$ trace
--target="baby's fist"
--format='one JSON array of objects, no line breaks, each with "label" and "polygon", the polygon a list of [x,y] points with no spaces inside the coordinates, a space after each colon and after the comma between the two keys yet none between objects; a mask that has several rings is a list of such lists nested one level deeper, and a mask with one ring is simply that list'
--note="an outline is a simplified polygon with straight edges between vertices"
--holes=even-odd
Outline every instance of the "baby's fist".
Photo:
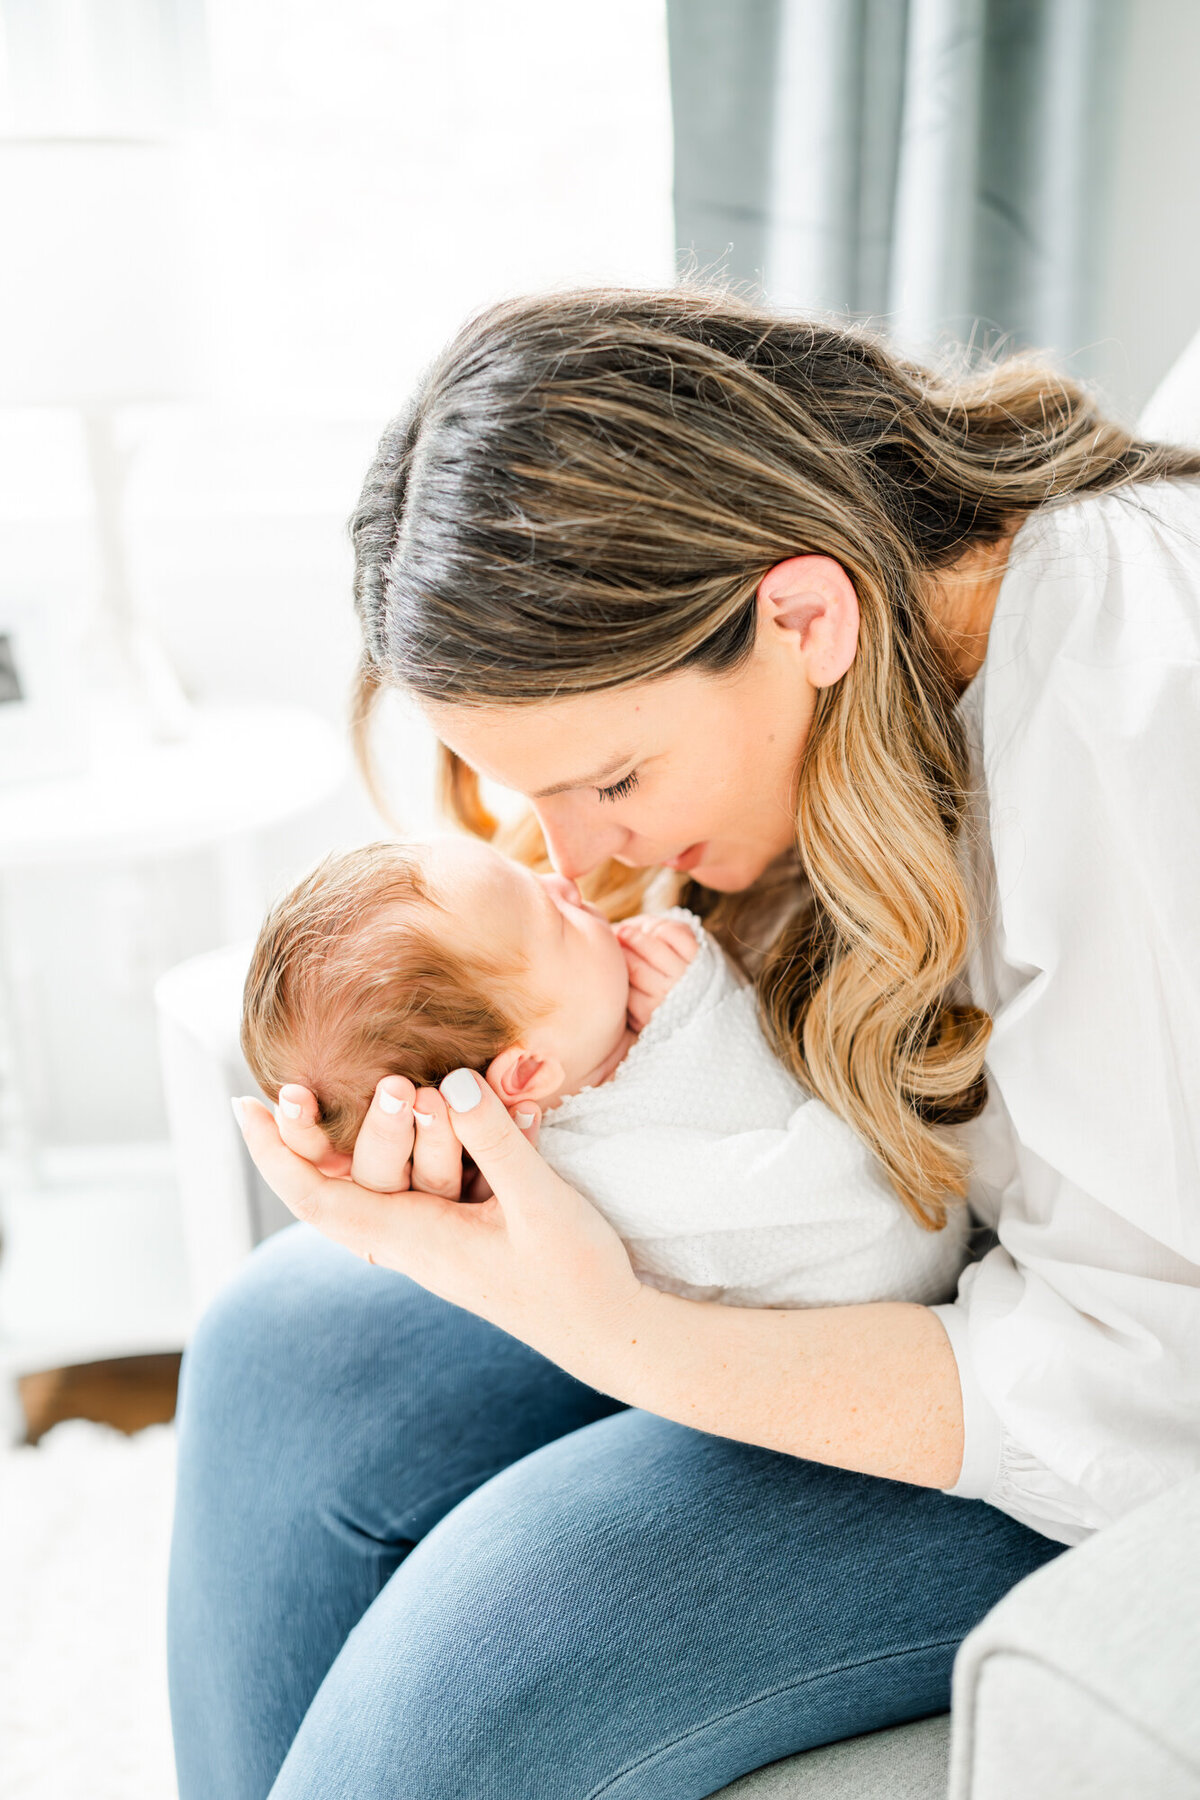
[{"label": "baby's fist", "polygon": [[617,924],[616,932],[624,953],[629,976],[628,1020],[631,1029],[639,1033],[697,954],[698,944],[693,930],[682,920],[650,915],[643,915]]}]

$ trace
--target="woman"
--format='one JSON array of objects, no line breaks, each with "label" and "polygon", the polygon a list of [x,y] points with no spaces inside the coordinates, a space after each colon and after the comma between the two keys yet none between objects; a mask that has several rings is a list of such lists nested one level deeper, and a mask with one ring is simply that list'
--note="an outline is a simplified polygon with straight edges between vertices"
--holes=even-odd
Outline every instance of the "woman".
[{"label": "woman", "polygon": [[[626,911],[664,865],[754,976],[779,1056],[874,1149],[903,1203],[933,1230],[966,1194],[993,1235],[948,1308],[888,1304],[788,1312],[701,1305],[640,1287],[618,1240],[478,1081],[415,1097],[393,1079],[367,1116],[349,1169],[327,1151],[310,1092],[286,1088],[279,1120],[245,1103],[243,1125],[260,1170],[312,1230],[271,1240],[200,1327],[185,1377],[172,1605],[173,1690],[182,1797],[690,1800],[797,1749],[945,1708],[955,1646],[1012,1583],[1200,1463],[1195,1343],[1200,1226],[1196,767],[1200,766],[1200,457],[1132,440],[1073,386],[1026,362],[955,380],[905,364],[867,333],[780,321],[723,298],[670,294],[579,294],[502,306],[464,331],[384,441],[355,521],[365,700],[392,683],[415,694],[448,750],[449,791],[462,821],[486,832],[478,772],[528,796],[556,869]],[[493,1197],[459,1205],[464,1146]]]}]

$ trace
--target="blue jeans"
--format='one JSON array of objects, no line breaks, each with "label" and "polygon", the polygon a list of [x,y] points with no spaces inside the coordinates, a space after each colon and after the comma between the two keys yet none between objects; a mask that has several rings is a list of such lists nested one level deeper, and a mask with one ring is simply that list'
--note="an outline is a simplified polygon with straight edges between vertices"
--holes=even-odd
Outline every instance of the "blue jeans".
[{"label": "blue jeans", "polygon": [[185,1800],[692,1800],[711,1794],[741,1774],[794,1751],[946,1708],[955,1646],[1006,1590],[1061,1549],[983,1504],[819,1466],[704,1434],[613,1403],[475,1317],[294,1227],[266,1244],[203,1322],[187,1359],[181,1399],[179,1492],[170,1594],[171,1688],[181,1799]]}]

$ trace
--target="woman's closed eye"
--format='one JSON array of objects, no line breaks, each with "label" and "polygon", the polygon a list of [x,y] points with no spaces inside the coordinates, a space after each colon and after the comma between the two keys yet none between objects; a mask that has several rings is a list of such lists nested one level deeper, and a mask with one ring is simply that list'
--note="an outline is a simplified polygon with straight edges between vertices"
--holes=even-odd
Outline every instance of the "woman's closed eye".
[{"label": "woman's closed eye", "polygon": [[612,786],[596,789],[600,802],[619,800],[626,797],[634,791],[638,785],[638,775],[635,769]]}]

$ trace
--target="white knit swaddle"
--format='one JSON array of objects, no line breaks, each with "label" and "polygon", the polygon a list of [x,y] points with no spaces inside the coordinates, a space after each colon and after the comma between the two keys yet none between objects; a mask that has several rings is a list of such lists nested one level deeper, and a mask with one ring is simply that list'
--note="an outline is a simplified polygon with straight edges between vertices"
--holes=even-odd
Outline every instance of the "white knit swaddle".
[{"label": "white knit swaddle", "polygon": [[675,911],[698,935],[698,954],[648,1022],[610,1082],[566,1098],[545,1120],[538,1146],[555,1170],[590,1199],[624,1238],[638,1273],[651,1285],[691,1297],[737,1305],[798,1306],[900,1299],[929,1303],[952,1297],[967,1252],[965,1208],[939,1234],[923,1231],[903,1208],[871,1153],[823,1103],[809,1096],[775,1058],[759,1026],[753,992],[691,914]]}]

